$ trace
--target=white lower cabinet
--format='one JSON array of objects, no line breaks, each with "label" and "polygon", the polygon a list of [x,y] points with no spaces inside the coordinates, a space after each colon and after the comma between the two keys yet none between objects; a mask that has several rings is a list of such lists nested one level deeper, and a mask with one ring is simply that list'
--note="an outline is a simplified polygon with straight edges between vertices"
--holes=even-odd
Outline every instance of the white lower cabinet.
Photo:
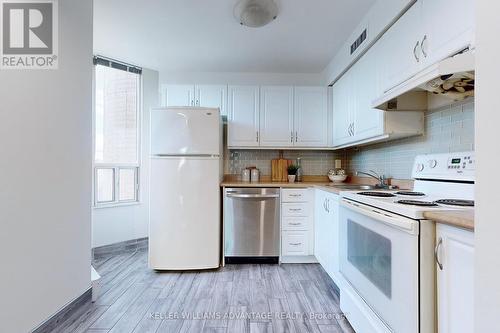
[{"label": "white lower cabinet", "polygon": [[309,246],[310,248],[309,235],[309,231],[295,231],[283,230],[282,235],[282,251],[284,255],[291,256],[305,256],[310,255]]},{"label": "white lower cabinet", "polygon": [[438,306],[438,333],[466,333],[474,331],[474,249],[474,236],[473,232],[458,228],[452,227],[447,225],[437,224],[436,233],[436,246]]},{"label": "white lower cabinet", "polygon": [[339,203],[337,194],[332,193],[315,188],[314,209],[314,255],[323,268],[334,281],[338,284],[339,266],[339,235],[338,213]]},{"label": "white lower cabinet", "polygon": [[312,195],[310,195],[311,189],[281,189],[281,262],[300,263],[306,263],[315,261],[313,254],[314,246],[314,239],[311,210],[312,200],[311,202]]}]

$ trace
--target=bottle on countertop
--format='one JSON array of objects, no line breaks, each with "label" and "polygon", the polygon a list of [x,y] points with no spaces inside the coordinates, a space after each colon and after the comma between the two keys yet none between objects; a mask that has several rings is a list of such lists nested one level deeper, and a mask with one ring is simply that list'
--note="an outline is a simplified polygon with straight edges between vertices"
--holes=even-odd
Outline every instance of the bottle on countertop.
[{"label": "bottle on countertop", "polygon": [[298,168],[297,170],[296,177],[296,181],[298,182],[302,182],[303,178],[303,172],[301,164],[301,159],[299,156],[296,160],[296,164]]}]

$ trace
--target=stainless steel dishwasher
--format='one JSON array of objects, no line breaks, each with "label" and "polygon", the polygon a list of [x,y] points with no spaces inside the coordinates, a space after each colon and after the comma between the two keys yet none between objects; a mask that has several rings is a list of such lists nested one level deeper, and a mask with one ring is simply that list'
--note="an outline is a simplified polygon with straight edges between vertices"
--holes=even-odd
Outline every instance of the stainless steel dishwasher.
[{"label": "stainless steel dishwasher", "polygon": [[280,242],[280,228],[279,224],[280,202],[280,188],[226,188],[224,195],[224,231],[225,245],[224,254],[227,263],[240,263],[257,262],[278,263]]}]

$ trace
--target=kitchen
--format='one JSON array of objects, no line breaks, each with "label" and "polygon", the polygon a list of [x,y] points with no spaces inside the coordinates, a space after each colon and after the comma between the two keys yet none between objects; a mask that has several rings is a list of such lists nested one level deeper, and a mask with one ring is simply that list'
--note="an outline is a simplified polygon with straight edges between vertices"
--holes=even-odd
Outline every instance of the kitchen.
[{"label": "kitchen", "polygon": [[[492,287],[485,258],[496,254],[490,237],[495,227],[484,221],[493,207],[483,184],[494,157],[481,135],[492,136],[485,126],[493,115],[479,116],[478,110],[493,109],[487,94],[489,75],[482,63],[486,57],[481,48],[480,2],[468,0],[358,0],[353,2],[245,0],[206,4],[169,0],[162,4],[148,1],[138,9],[135,1],[98,0],[73,7],[53,0],[61,14],[89,13],[79,46],[60,30],[60,52],[79,52],[78,62],[92,61],[90,72],[80,72],[82,85],[81,106],[86,112],[68,114],[68,144],[86,153],[85,163],[75,164],[64,174],[73,187],[51,176],[67,214],[78,218],[79,224],[53,224],[68,240],[47,242],[47,259],[71,250],[57,262],[59,274],[54,271],[39,277],[61,287],[46,287],[52,298],[29,286],[39,306],[23,326],[6,319],[8,331],[61,332],[282,332],[473,332],[492,328],[489,315],[496,307],[483,288]],[[6,298],[17,307],[21,298],[11,290]],[[443,17],[453,17],[454,29],[443,29]],[[73,71],[61,55],[60,71]],[[2,76],[16,83],[18,70]],[[43,272],[40,259],[28,265]],[[9,220],[20,211],[5,210]],[[59,25],[77,24],[61,17]],[[51,159],[69,164],[56,153]],[[8,107],[21,103],[5,99]],[[9,201],[17,208],[22,199]],[[34,227],[27,221],[21,230]],[[40,155],[34,165],[47,159]],[[133,24],[122,19],[132,16]]]}]

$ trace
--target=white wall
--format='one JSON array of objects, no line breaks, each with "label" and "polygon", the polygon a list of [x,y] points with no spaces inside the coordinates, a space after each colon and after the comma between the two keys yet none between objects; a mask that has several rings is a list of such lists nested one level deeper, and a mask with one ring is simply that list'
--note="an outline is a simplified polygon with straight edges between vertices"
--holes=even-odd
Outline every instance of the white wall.
[{"label": "white wall", "polygon": [[494,13],[500,12],[500,4],[494,1],[484,0],[477,0],[477,23],[476,40],[477,44],[476,65],[476,156],[477,160],[476,181],[476,193],[475,240],[476,244],[475,261],[475,332],[498,332],[500,328],[499,320],[500,308],[500,245],[499,241],[500,233],[500,221],[498,205],[500,182],[498,174],[498,165],[500,165],[500,156],[498,127],[500,123],[500,100],[498,96],[498,80],[500,69],[498,58],[500,51],[500,45],[498,41],[498,31],[500,31],[500,22]]},{"label": "white wall", "polygon": [[133,205],[105,208],[94,208],[92,215],[92,247],[96,247],[139,238],[147,237],[148,233],[149,192],[149,116],[151,107],[158,107],[158,80],[159,74],[155,71],[147,69],[143,69],[142,79],[143,97],[143,101],[141,125],[142,129],[141,144],[140,188],[140,203]]},{"label": "white wall", "polygon": [[91,201],[91,154],[92,4],[92,0],[59,0],[59,70],[0,70],[0,260],[2,267],[0,282],[0,331],[12,333],[30,331],[84,292],[90,287]]},{"label": "white wall", "polygon": [[314,74],[298,73],[294,74],[290,73],[219,73],[203,72],[199,73],[193,72],[160,72],[160,84],[236,84],[271,85],[322,85],[324,80],[322,74]]}]

